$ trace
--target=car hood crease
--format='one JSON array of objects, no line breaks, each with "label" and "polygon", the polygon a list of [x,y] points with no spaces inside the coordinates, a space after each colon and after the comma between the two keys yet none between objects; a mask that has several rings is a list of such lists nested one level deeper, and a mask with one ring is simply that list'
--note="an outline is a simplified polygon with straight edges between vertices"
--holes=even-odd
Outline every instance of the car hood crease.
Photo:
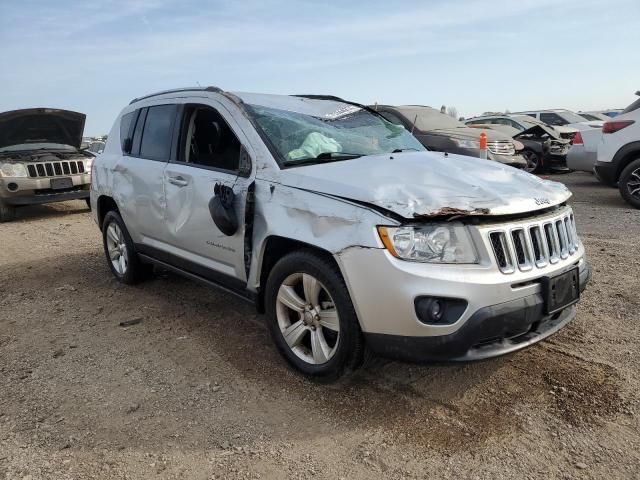
[{"label": "car hood crease", "polygon": [[390,211],[406,219],[411,219],[451,215],[506,215],[528,213],[564,203],[572,194],[563,184],[542,179],[523,171],[494,162],[460,155],[447,155],[435,152],[408,152],[404,153],[368,156],[345,161],[284,169],[277,183],[365,203]]}]

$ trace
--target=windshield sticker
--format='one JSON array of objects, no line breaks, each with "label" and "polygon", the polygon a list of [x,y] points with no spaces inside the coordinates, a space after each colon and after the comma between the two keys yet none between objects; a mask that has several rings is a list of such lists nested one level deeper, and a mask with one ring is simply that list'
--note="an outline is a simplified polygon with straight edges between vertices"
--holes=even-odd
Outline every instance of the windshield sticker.
[{"label": "windshield sticker", "polygon": [[362,108],[350,105],[346,105],[333,112],[324,114],[322,118],[331,120],[335,119],[355,113],[361,110]]}]

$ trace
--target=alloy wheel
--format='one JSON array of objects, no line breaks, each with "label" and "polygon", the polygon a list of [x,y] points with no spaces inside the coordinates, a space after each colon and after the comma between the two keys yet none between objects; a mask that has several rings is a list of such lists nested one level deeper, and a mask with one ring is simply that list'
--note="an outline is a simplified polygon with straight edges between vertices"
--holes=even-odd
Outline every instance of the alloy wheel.
[{"label": "alloy wheel", "polygon": [[629,192],[631,196],[639,200],[640,200],[640,168],[636,168],[630,175],[627,181],[626,185]]},{"label": "alloy wheel", "polygon": [[123,275],[126,273],[128,265],[128,254],[124,235],[121,229],[117,223],[112,221],[107,228],[106,239],[109,258],[115,270],[119,275]]},{"label": "alloy wheel", "polygon": [[293,353],[306,362],[313,365],[319,365],[328,362],[336,353],[340,336],[340,321],[335,304],[329,293],[322,283],[310,274],[302,273],[294,273],[286,278],[279,287],[276,304],[276,314],[279,328],[286,343]]},{"label": "alloy wheel", "polygon": [[527,165],[524,170],[530,173],[535,171],[538,167],[539,159],[538,155],[534,152],[526,150],[522,153],[527,163]]}]

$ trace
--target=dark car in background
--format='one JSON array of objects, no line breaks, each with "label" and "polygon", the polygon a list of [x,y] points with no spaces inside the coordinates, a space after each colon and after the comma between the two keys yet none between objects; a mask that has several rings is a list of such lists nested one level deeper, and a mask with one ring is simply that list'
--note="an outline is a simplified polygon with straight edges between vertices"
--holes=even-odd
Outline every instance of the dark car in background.
[{"label": "dark car in background", "polygon": [[521,153],[526,159],[528,164],[526,169],[530,172],[557,171],[568,172],[567,163],[567,155],[571,146],[571,140],[563,137],[559,130],[531,117],[521,117],[514,119],[506,115],[488,115],[465,120],[465,124],[473,128],[479,128],[497,130],[509,135],[515,140],[523,144],[523,149]]},{"label": "dark car in background", "polygon": [[[408,130],[427,148],[432,151],[438,151],[475,157],[480,157],[480,131],[469,127],[456,119],[431,107],[414,105],[401,106],[376,105],[371,107],[391,122],[403,126]],[[516,152],[516,147],[513,140],[509,135],[493,130],[486,130],[488,144],[487,159],[518,168],[526,168],[527,164],[526,160]]]}]

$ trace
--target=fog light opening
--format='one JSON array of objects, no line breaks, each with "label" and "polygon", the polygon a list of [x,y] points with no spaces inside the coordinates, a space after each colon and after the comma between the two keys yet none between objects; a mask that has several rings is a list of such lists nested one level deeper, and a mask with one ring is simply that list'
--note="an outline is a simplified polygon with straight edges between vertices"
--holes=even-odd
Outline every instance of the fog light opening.
[{"label": "fog light opening", "polygon": [[422,296],[416,298],[414,302],[416,314],[420,322],[425,324],[440,325],[445,325],[452,324],[460,319],[467,307],[467,301],[462,299],[458,299],[439,297],[434,297]]},{"label": "fog light opening", "polygon": [[18,186],[16,183],[12,182],[10,183],[8,183],[7,187],[9,191],[10,191],[14,192],[18,190]]}]

